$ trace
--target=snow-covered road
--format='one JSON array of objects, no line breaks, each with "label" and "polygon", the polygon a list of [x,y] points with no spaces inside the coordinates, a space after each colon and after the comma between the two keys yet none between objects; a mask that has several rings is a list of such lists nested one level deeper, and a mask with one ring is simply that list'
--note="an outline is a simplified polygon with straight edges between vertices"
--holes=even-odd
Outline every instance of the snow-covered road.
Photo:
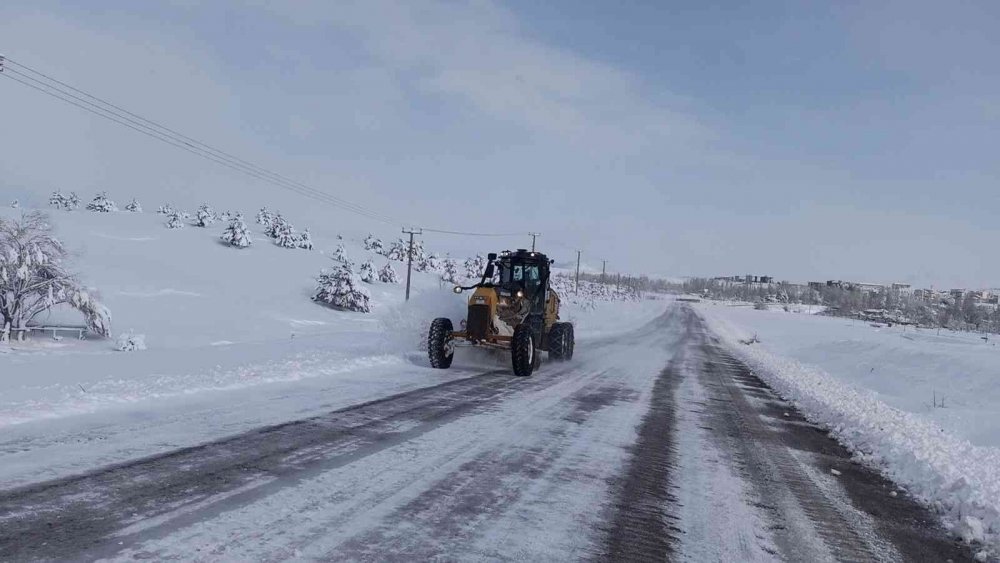
[{"label": "snow-covered road", "polygon": [[467,374],[293,422],[262,427],[221,439],[55,480],[35,482],[0,491],[0,560],[51,559],[322,560],[690,560],[694,561],[805,560],[966,560],[969,552],[946,537],[931,515],[874,473],[851,462],[847,452],[774,395],[744,365],[728,355],[692,309],[673,305],[665,314],[637,331],[588,341],[568,364],[547,364],[530,379],[513,378],[506,369]]}]

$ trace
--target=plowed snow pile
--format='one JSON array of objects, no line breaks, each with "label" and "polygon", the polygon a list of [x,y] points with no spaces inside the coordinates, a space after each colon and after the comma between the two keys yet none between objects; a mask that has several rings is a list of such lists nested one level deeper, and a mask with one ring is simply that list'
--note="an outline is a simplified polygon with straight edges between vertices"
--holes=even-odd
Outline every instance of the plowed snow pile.
[{"label": "plowed snow pile", "polygon": [[[861,460],[879,467],[888,477],[939,511],[953,532],[967,541],[985,542],[995,553],[1000,547],[1000,412],[1000,386],[996,377],[1000,370],[1000,349],[975,335],[872,326],[843,319],[705,304],[698,306],[716,333],[776,391],[793,402],[813,421],[827,425],[833,436],[852,450]],[[755,334],[761,341],[755,345],[742,344]]]}]

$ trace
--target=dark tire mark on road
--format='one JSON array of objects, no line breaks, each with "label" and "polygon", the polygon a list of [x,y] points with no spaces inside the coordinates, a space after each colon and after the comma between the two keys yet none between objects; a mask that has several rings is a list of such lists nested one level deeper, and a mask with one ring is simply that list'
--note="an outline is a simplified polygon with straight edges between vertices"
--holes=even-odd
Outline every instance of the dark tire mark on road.
[{"label": "dark tire mark on road", "polygon": [[[930,511],[904,495],[890,496],[895,487],[875,471],[853,462],[850,453],[778,396],[742,362],[726,351],[717,337],[711,335],[702,319],[688,307],[681,307],[678,318],[685,328],[679,351],[654,384],[652,403],[638,430],[638,438],[620,482],[616,483],[607,527],[602,529],[604,550],[597,559],[612,561],[667,561],[677,559],[682,527],[674,515],[677,501],[673,493],[680,479],[672,473],[681,456],[692,453],[676,451],[677,389],[682,378],[696,377],[706,396],[696,411],[705,420],[699,425],[725,454],[734,471],[749,483],[750,497],[744,501],[758,509],[765,519],[784,560],[799,561],[825,559],[820,549],[839,561],[973,561],[971,549],[950,538]],[[835,469],[841,474],[834,479],[829,470]]]},{"label": "dark tire mark on road", "polygon": [[[559,466],[567,449],[580,442],[580,436],[588,431],[586,424],[590,416],[619,403],[635,400],[636,393],[622,384],[615,386],[604,384],[595,389],[588,385],[562,399],[543,415],[545,431],[514,447],[488,450],[467,461],[382,520],[378,527],[346,541],[326,557],[350,560],[409,561],[451,560],[450,554],[466,552],[470,559],[495,559],[503,554],[473,554],[469,545],[480,529],[488,527],[493,519],[518,506],[532,482],[571,483],[578,478],[573,468]],[[608,373],[602,372],[586,376],[590,382],[601,382]],[[424,527],[421,533],[411,533],[418,526]],[[532,423],[541,423],[535,415]]]},{"label": "dark tire mark on road", "polygon": [[678,531],[668,508],[677,501],[671,492],[670,476],[675,452],[675,442],[673,430],[675,418],[675,391],[682,375],[680,366],[685,360],[678,354],[657,378],[653,386],[649,408],[640,425],[636,442],[631,449],[631,458],[620,481],[612,484],[613,502],[611,506],[609,524],[603,531],[605,538],[603,550],[597,559],[611,561],[665,561],[673,552],[673,546]]},{"label": "dark tire mark on road", "polygon": [[[728,442],[746,462],[743,470],[768,506],[779,507],[781,499],[795,503],[808,518],[811,526],[837,561],[883,561],[901,559],[909,561],[973,561],[972,551],[949,536],[930,511],[912,499],[888,495],[896,487],[875,471],[854,462],[849,451],[830,437],[827,431],[810,423],[791,405],[784,401],[744,363],[725,350],[717,337],[711,336],[701,319],[696,317],[705,364],[700,376],[707,385],[716,384],[732,402],[728,404],[711,402],[713,417],[736,431],[737,440]],[[788,511],[770,510],[779,546],[786,549],[785,557],[794,560],[812,555],[808,545],[799,545],[793,535],[797,522],[790,522]],[[824,486],[816,480],[821,474],[834,482]],[[831,469],[841,474],[832,478]]]},{"label": "dark tire mark on road", "polygon": [[247,503],[323,471],[338,467],[411,439],[514,394],[557,384],[559,369],[549,369],[528,380],[511,378],[507,370],[488,372],[355,405],[316,417],[267,427],[196,446],[107,467],[81,475],[0,491],[0,560],[87,558],[108,556],[136,542],[154,537],[178,527],[174,521],[147,529],[130,536],[111,536],[131,525],[232,492],[232,496],[177,517],[176,521],[190,523],[209,515]]}]

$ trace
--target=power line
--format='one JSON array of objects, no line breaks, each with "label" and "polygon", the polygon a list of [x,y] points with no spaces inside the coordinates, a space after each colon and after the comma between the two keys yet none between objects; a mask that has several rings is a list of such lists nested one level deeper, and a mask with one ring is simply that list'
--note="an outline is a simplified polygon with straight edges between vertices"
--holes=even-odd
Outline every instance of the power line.
[{"label": "power line", "polygon": [[[157,131],[135,125],[117,115],[98,107],[89,107],[64,96],[62,91],[52,91],[18,78],[8,73],[10,69],[3,76],[55,98],[94,114],[129,128],[163,142],[237,171],[321,202],[343,208],[339,203],[328,199],[326,193],[315,191],[308,191],[293,185],[286,185],[250,168],[241,166],[202,150]],[[376,215],[353,209],[346,209],[373,219],[395,225],[394,221]]]},{"label": "power line", "polygon": [[[0,58],[0,75],[54,98],[172,146],[262,181],[312,199],[386,224],[400,224],[397,220],[387,215],[314,188],[248,161],[140,115],[10,58]],[[525,236],[524,232],[498,233],[471,232],[428,228],[424,227],[423,232],[451,235],[482,237],[506,237]]]},{"label": "power line", "polygon": [[[365,212],[379,214],[373,211],[333,195],[320,191],[254,164],[163,125],[157,122],[138,115],[108,101],[70,85],[33,68],[8,58],[7,62],[82,95],[114,110],[122,113],[143,123],[184,140],[186,144],[193,144],[206,151],[214,153],[220,156],[285,182],[289,182],[309,191],[316,192],[354,209]],[[21,76],[43,83],[32,78],[21,72]],[[80,100],[91,105],[96,105],[84,100]],[[19,73],[17,69],[12,69],[15,73]],[[48,84],[46,85],[51,88],[56,88]],[[101,108],[108,112],[106,108]]]},{"label": "power line", "polygon": [[333,195],[325,193],[249,162],[148,119],[142,117],[103,99],[81,90],[23,64],[7,59],[11,63],[32,73],[63,86],[88,98],[97,101],[99,105],[37,79],[15,69],[9,69],[23,77],[94,107],[123,119],[143,128],[148,129],[181,141],[184,145],[211,153],[215,156],[231,162],[242,168],[247,168],[280,182],[294,185],[299,188],[332,200],[333,204],[364,214],[379,215],[384,219],[393,219]]},{"label": "power line", "polygon": [[523,236],[526,234],[521,232],[515,233],[482,233],[466,232],[445,230],[428,228],[425,227],[421,229],[426,232],[454,235],[469,236],[492,237],[506,237]]},{"label": "power line", "polygon": [[[121,109],[117,106],[18,63],[8,58],[6,62],[25,69],[55,83],[66,86],[71,92],[8,66],[2,75],[14,81],[84,110],[186,151],[282,188],[290,190],[311,198],[372,219],[391,224],[399,224],[396,220],[388,216],[316,189],[244,160],[130,112]],[[80,92],[84,97],[78,96],[72,92]]]}]

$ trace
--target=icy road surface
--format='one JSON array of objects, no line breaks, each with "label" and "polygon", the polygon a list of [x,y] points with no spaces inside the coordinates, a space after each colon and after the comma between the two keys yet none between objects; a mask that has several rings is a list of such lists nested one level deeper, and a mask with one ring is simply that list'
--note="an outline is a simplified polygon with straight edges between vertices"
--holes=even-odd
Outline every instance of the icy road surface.
[{"label": "icy road surface", "polygon": [[874,473],[851,462],[846,451],[777,398],[746,367],[725,352],[692,309],[673,305],[663,316],[635,332],[589,342],[569,364],[545,364],[532,378],[516,379],[507,370],[478,373],[293,422],[260,428],[216,441],[111,466],[79,475],[0,491],[0,560],[64,559],[245,560],[545,560],[829,561],[968,560],[970,553],[936,526],[934,517]]}]

